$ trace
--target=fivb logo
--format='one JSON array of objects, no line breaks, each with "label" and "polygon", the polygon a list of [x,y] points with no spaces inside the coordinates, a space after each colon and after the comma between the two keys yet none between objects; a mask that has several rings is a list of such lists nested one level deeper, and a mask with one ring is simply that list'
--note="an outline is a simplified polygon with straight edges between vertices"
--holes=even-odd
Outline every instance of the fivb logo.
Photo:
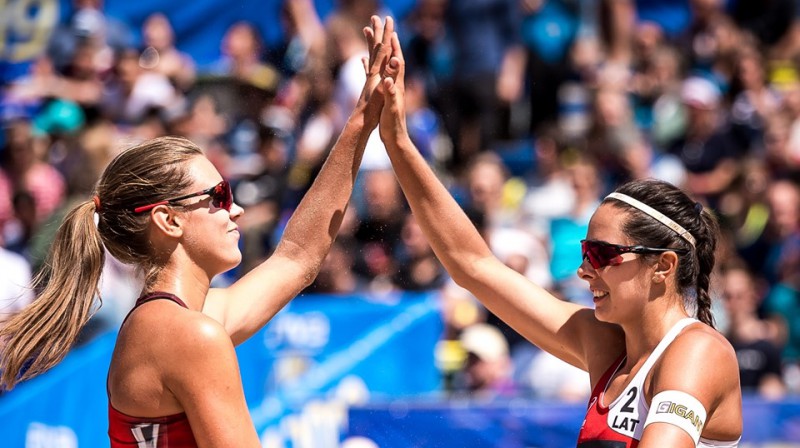
[{"label": "fivb logo", "polygon": [[673,414],[689,421],[698,431],[702,431],[704,423],[696,412],[687,408],[687,406],[671,401],[661,401],[656,408],[656,414]]},{"label": "fivb logo", "polygon": [[66,448],[78,448],[78,439],[76,433],[71,428],[64,426],[50,426],[37,422],[33,422],[28,425],[26,435],[25,448],[49,448],[53,447]]}]

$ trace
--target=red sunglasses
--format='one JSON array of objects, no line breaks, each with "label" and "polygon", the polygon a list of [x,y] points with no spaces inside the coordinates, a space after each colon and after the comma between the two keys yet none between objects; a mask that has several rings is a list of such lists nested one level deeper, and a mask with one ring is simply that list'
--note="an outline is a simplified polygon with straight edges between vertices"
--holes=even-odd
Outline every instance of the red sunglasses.
[{"label": "red sunglasses", "polygon": [[618,245],[601,241],[593,240],[581,240],[582,259],[588,259],[591,266],[595,269],[599,269],[608,266],[615,266],[622,263],[622,254],[629,253],[645,254],[660,253],[671,251],[681,254],[687,254],[689,250],[676,248],[655,248],[638,245],[630,246]]},{"label": "red sunglasses", "polygon": [[151,210],[157,206],[162,205],[172,204],[179,201],[198,196],[207,195],[211,196],[211,205],[217,208],[230,212],[233,202],[233,196],[230,184],[226,179],[216,185],[207,189],[178,197],[149,204],[133,208],[133,213],[139,213]]}]

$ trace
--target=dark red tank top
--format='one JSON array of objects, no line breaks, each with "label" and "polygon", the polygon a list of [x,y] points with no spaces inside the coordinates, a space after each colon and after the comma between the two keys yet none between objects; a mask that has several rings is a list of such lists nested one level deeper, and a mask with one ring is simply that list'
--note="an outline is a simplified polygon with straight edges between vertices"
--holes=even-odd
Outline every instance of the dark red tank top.
[{"label": "dark red tank top", "polygon": [[[109,435],[111,448],[135,447],[160,448],[197,448],[197,444],[185,413],[152,418],[135,417],[124,414],[115,409],[109,401],[108,407],[109,417]],[[170,300],[187,309],[187,305],[183,301],[174,295],[163,292],[153,292],[140,297],[126,317],[126,321],[132,311],[141,305],[153,300],[163,299]]]}]

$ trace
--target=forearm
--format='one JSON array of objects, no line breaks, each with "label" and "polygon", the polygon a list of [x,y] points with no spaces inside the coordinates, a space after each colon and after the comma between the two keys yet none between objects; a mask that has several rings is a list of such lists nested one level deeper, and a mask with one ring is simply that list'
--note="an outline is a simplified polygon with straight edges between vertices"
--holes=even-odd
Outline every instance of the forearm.
[{"label": "forearm", "polygon": [[377,125],[383,105],[383,95],[373,95],[381,81],[380,70],[391,54],[389,40],[393,35],[393,21],[387,17],[385,29],[378,16],[372,16],[371,26],[364,29],[365,36],[372,50],[368,59],[363,60],[367,77],[361,96],[315,180],[294,212],[273,255],[228,288],[209,291],[203,311],[223,324],[236,343],[246,339],[267,322],[297,294],[314,279],[337,234],[347,206],[369,136]]},{"label": "forearm", "polygon": [[337,233],[350,197],[367,141],[374,126],[366,123],[366,107],[361,103],[351,115],[321,170],[290,219],[276,253],[295,260],[303,262],[311,267],[317,267],[325,257]]},{"label": "forearm", "polygon": [[294,213],[274,254],[228,288],[209,292],[203,312],[223,324],[235,344],[239,344],[255,333],[316,277],[320,266],[336,236],[349,199],[369,132],[364,125],[363,109],[357,108],[349,120],[319,174]]},{"label": "forearm", "polygon": [[396,141],[386,142],[388,152],[397,176],[411,209],[428,238],[437,256],[454,279],[461,284],[469,276],[468,272],[476,261],[482,258],[491,256],[491,252],[482,237],[460,207],[439,180],[406,134]]}]

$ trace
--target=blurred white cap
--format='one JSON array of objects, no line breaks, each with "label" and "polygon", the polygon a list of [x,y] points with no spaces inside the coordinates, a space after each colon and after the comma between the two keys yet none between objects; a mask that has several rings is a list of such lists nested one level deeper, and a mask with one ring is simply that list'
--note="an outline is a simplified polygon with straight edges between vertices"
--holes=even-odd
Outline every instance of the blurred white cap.
[{"label": "blurred white cap", "polygon": [[460,338],[461,345],[466,352],[475,354],[480,359],[484,361],[495,361],[507,357],[509,352],[508,344],[505,338],[497,328],[491,325],[483,323],[478,323],[465,328],[462,332]]},{"label": "blurred white cap", "polygon": [[379,448],[379,445],[370,439],[363,437],[358,436],[354,436],[346,439],[341,443],[341,448]]},{"label": "blurred white cap", "polygon": [[695,76],[687,79],[683,82],[681,93],[682,100],[687,105],[703,109],[709,109],[716,108],[719,104],[721,93],[717,85],[705,78]]}]

